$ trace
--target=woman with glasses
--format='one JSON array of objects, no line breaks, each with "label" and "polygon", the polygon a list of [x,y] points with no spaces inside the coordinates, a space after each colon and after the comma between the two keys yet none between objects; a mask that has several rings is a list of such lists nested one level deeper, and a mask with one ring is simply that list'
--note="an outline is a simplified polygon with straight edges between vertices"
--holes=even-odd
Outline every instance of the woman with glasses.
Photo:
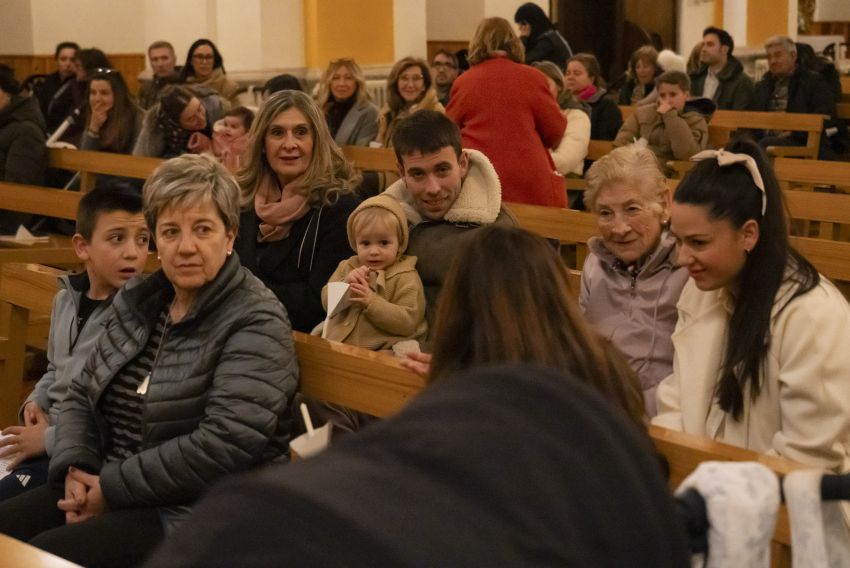
[{"label": "woman with glasses", "polygon": [[367,146],[376,137],[378,130],[378,109],[371,101],[366,88],[365,76],[359,65],[352,59],[339,59],[331,62],[325,71],[320,81],[317,102],[327,121],[330,132],[338,146],[350,145]]},{"label": "woman with glasses", "polygon": [[496,17],[483,20],[477,29],[470,44],[468,58],[471,68],[455,81],[446,114],[461,128],[464,147],[481,151],[490,159],[500,179],[503,201],[562,207],[566,207],[567,203],[563,177],[556,173],[554,163],[549,151],[561,142],[567,122],[549,88],[546,76],[538,70],[524,65],[524,47],[506,19]]},{"label": "woman with glasses", "polygon": [[377,142],[386,147],[392,147],[392,136],[399,121],[419,110],[435,110],[441,112],[445,112],[443,105],[439,102],[436,92],[432,85],[432,80],[428,64],[422,59],[410,57],[405,57],[394,65],[387,80],[387,102],[380,111]]},{"label": "woman with glasses", "polygon": [[85,129],[81,140],[81,149],[87,150],[127,154],[131,153],[141,130],[142,113],[129,93],[127,86],[120,72],[112,69],[95,69],[90,76],[88,103],[86,107]]},{"label": "woman with glasses", "polygon": [[198,86],[186,87],[173,85],[165,88],[158,103],[148,110],[143,123],[142,130],[133,149],[133,155],[149,156],[163,158],[171,158],[186,153],[200,153],[211,149],[212,125],[225,115],[227,104],[214,90]]},{"label": "woman with glasses", "polygon": [[234,106],[238,105],[237,96],[238,84],[227,78],[223,63],[223,57],[213,42],[203,38],[195,41],[189,49],[180,77],[180,82],[188,84],[196,84],[211,88],[217,92]]}]

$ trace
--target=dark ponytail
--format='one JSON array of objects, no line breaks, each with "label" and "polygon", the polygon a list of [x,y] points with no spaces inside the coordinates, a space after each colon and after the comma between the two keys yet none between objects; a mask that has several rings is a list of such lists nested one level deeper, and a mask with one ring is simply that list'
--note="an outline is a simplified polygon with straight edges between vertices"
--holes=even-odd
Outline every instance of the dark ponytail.
[{"label": "dark ponytail", "polygon": [[674,196],[674,202],[706,207],[711,220],[727,219],[735,229],[739,229],[750,219],[757,221],[759,229],[759,240],[747,256],[744,266],[737,276],[735,291],[735,307],[729,323],[725,353],[717,389],[719,406],[736,419],[740,419],[744,408],[744,393],[748,386],[753,400],[759,395],[763,379],[763,367],[770,345],[770,324],[777,293],[785,280],[796,283],[796,289],[779,311],[793,299],[813,289],[819,282],[819,275],[813,266],[789,245],[784,205],[778,182],[765,154],[751,139],[735,139],[727,146],[726,151],[751,155],[755,161],[764,182],[766,198],[766,213],[762,215],[762,194],[743,163],[720,167],[715,159],[700,161],[681,182]]}]

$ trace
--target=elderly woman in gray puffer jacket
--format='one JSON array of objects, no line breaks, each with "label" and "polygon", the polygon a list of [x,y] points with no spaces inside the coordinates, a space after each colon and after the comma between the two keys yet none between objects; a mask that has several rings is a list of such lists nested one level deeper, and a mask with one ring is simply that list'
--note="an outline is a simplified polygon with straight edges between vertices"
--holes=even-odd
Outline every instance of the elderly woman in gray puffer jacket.
[{"label": "elderly woman in gray puffer jacket", "polygon": [[224,167],[202,156],[187,155],[164,163],[151,176],[144,189],[145,214],[156,241],[163,268],[146,279],[126,286],[115,298],[100,339],[80,378],[73,382],[59,415],[49,477],[53,483],[0,504],[0,531],[82,565],[130,565],[141,561],[162,539],[166,531],[210,485],[223,477],[286,457],[291,423],[285,416],[288,403],[297,386],[297,366],[288,317],[278,299],[242,265],[232,250],[239,218],[238,186]]},{"label": "elderly woman in gray puffer jacket", "polygon": [[588,243],[591,252],[583,267],[579,303],[588,321],[622,353],[639,377],[643,391],[646,414],[651,417],[656,414],[655,394],[658,383],[672,373],[673,346],[671,336],[677,322],[677,301],[688,278],[688,271],[676,265],[675,239],[666,229],[670,216],[671,194],[653,152],[644,145],[634,144],[616,149],[594,163],[586,175],[588,187],[584,198],[588,208],[597,215],[600,237],[594,237]]}]

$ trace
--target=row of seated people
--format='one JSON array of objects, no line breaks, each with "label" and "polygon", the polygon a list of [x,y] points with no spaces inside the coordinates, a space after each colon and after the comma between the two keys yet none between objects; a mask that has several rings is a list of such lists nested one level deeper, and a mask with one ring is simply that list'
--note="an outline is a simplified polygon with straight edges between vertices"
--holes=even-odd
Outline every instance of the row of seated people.
[{"label": "row of seated people", "polygon": [[[633,59],[629,102],[643,103],[624,124],[618,106],[606,94],[598,63],[590,53],[571,56],[565,70],[550,61],[534,62],[545,78],[524,67],[524,46],[507,21],[493,17],[483,21],[472,40],[467,58],[473,69],[456,78],[458,58],[444,52],[437,55],[432,66],[419,59],[405,58],[395,64],[387,80],[387,104],[380,110],[369,101],[364,74],[353,59],[333,60],[318,85],[317,100],[338,145],[392,145],[392,135],[399,120],[420,109],[445,110],[461,127],[465,146],[483,151],[494,164],[507,200],[546,205],[565,206],[561,175],[582,175],[589,139],[613,139],[617,147],[643,137],[662,163],[670,159],[685,160],[707,145],[707,122],[714,107],[811,112],[835,115],[828,89],[820,89],[820,75],[796,64],[796,46],[786,38],[774,38],[766,43],[771,69],[755,90],[731,53],[735,43],[726,31],[708,27],[704,35],[700,73],[690,77],[673,68],[662,73],[651,48],[639,50]],[[178,74],[173,48],[166,42],[154,42],[148,52],[155,75],[141,96],[151,107],[144,116],[128,93],[123,77],[108,68],[108,62],[99,50],[81,50],[75,67],[85,78],[72,83],[88,85],[78,144],[85,149],[169,158],[185,152],[211,152],[236,172],[247,159],[247,136],[253,112],[242,106],[228,112],[230,87],[224,88],[223,58],[212,41],[198,40],[190,48],[185,65]],[[28,165],[26,175],[5,175],[4,180],[39,184],[44,154],[39,152],[37,125],[26,136],[33,159],[17,162]],[[804,143],[805,134],[775,132],[761,140],[764,145]],[[833,143],[843,139],[842,132],[828,124],[825,132],[837,133],[819,145],[822,151],[833,154]],[[74,48],[61,43],[56,52],[61,74]],[[296,78],[272,83],[267,90],[300,87]],[[373,192],[385,188],[384,180],[368,184]],[[26,106],[24,100],[16,100],[9,113]],[[90,63],[84,53],[101,53]],[[734,77],[726,77],[725,68],[735,68]],[[186,85],[183,89],[172,84],[176,77]]]},{"label": "row of seated people", "polygon": [[[850,308],[837,290],[788,245],[781,191],[763,152],[746,140],[724,152],[707,153],[671,197],[652,153],[629,145],[599,160],[588,173],[590,208],[598,214],[601,235],[583,272],[580,315],[569,298],[566,271],[552,245],[517,228],[501,202],[499,178],[485,154],[463,147],[459,127],[439,111],[419,111],[399,123],[392,142],[404,176],[382,196],[359,204],[355,174],[333,141],[317,104],[304,93],[288,90],[270,97],[255,121],[254,158],[236,180],[224,167],[203,157],[184,156],[165,162],[146,183],[143,218],[136,207],[112,205],[82,221],[76,242],[88,274],[69,279],[54,308],[51,344],[52,373],[22,409],[23,426],[5,428],[4,452],[16,456],[15,467],[34,468],[7,483],[28,479],[31,490],[0,504],[0,530],[84,564],[143,557],[189,514],[190,506],[214,480],[285,457],[292,424],[286,409],[297,387],[297,368],[290,330],[310,331],[325,319],[322,292],[332,275],[350,285],[352,304],[327,331],[334,338],[379,350],[422,335],[431,323],[427,353],[409,353],[404,364],[434,380],[494,362],[530,362],[581,376],[639,431],[647,421],[834,471],[848,471],[848,328]],[[141,270],[150,233],[155,238],[163,269],[112,294]]]}]

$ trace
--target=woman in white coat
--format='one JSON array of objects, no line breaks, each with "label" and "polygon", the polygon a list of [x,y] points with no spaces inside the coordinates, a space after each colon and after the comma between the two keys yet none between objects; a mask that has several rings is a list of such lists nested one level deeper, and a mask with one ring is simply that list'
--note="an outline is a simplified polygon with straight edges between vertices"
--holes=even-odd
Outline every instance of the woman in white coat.
[{"label": "woman in white coat", "polygon": [[788,243],[781,190],[763,152],[750,141],[733,142],[730,151],[703,151],[691,159],[702,160],[679,185],[674,197],[671,228],[679,245],[678,261],[691,275],[677,306],[679,314],[673,341],[675,351],[673,374],[662,382],[657,391],[658,413],[652,423],[765,453],[784,456],[801,463],[838,472],[850,472],[850,307],[840,292]]}]

